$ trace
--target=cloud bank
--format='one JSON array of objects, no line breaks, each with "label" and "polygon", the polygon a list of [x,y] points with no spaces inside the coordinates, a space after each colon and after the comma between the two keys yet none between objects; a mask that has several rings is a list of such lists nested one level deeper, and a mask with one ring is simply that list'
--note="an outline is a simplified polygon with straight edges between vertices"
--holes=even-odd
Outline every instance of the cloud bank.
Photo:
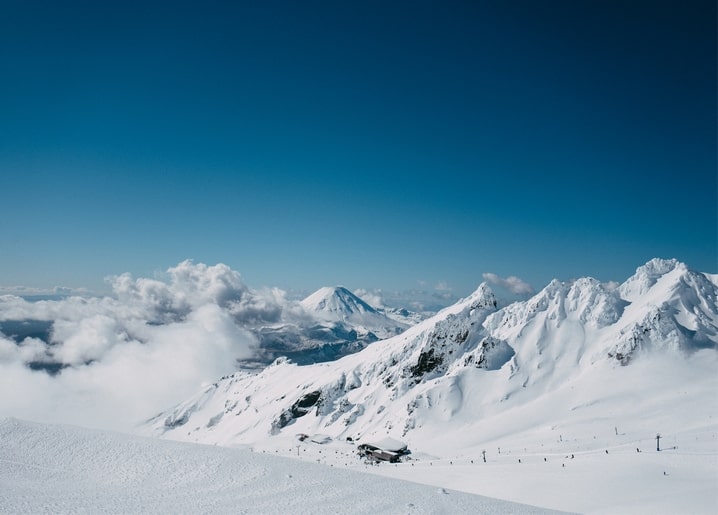
[{"label": "cloud bank", "polygon": [[137,278],[125,274],[109,279],[114,295],[105,297],[77,297],[31,302],[13,295],[0,296],[0,394],[0,417],[11,416],[49,422],[71,423],[103,428],[128,429],[141,420],[194,393],[201,385],[236,370],[236,360],[252,357],[257,347],[256,337],[245,328],[253,323],[270,323],[285,317],[301,317],[302,313],[276,289],[252,290],[243,283],[239,273],[222,264],[211,266],[184,261],[157,279]]},{"label": "cloud bank", "polygon": [[368,289],[361,288],[354,291],[353,293],[373,307],[382,309],[386,307],[384,299],[384,295],[381,289],[368,290]]},{"label": "cloud bank", "polygon": [[534,288],[528,283],[516,276],[510,276],[506,278],[502,278],[496,274],[492,273],[482,273],[484,280],[494,285],[500,286],[512,293],[519,295],[529,295],[534,293]]}]

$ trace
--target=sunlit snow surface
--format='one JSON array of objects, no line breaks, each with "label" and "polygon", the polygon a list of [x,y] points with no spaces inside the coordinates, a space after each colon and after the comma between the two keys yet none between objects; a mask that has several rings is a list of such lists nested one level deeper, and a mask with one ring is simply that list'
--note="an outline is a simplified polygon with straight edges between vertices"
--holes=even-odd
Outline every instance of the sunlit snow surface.
[{"label": "sunlit snow surface", "polygon": [[334,468],[329,466],[261,454],[245,449],[233,449],[148,439],[65,426],[42,425],[10,419],[0,420],[0,512],[5,513],[278,513],[288,514],[387,513],[487,513],[544,513],[541,509],[458,492]]},{"label": "sunlit snow surface", "polygon": [[[254,452],[291,457],[296,460],[382,475],[536,506],[579,513],[718,514],[718,384],[716,352],[707,349],[678,362],[670,356],[658,356],[633,363],[629,368],[620,366],[587,373],[551,394],[475,419],[459,411],[446,421],[439,417],[444,411],[424,414],[416,423],[422,427],[403,436],[413,452],[406,463],[368,466],[357,457],[355,444],[338,437],[323,445],[296,439],[297,432],[329,431],[321,426],[322,417],[309,413],[277,435],[254,440]],[[211,428],[188,426],[184,435],[187,440],[214,439],[228,445],[232,437],[219,424]],[[466,399],[481,393],[474,388],[462,390]],[[213,410],[200,408],[188,424]],[[660,452],[656,450],[655,433],[661,433]],[[269,421],[255,420],[258,429],[269,426]],[[360,441],[371,441],[379,435],[369,435]],[[171,436],[181,437],[179,428]],[[388,406],[378,417],[391,410]]]}]

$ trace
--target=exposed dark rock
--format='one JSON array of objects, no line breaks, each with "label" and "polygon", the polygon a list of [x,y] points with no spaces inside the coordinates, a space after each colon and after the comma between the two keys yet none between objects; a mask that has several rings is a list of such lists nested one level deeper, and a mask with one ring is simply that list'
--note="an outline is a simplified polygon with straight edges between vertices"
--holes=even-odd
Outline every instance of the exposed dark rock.
[{"label": "exposed dark rock", "polygon": [[420,377],[427,373],[431,372],[443,363],[442,357],[434,355],[434,349],[431,348],[426,351],[422,351],[419,356],[417,364],[409,369],[413,377]]}]

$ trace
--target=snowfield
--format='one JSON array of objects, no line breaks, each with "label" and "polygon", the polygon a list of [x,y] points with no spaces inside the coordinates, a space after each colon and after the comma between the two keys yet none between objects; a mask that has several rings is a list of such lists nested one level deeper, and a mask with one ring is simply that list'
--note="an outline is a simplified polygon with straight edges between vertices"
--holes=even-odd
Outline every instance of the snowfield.
[{"label": "snowfield", "polygon": [[252,452],[247,449],[234,449],[157,440],[67,426],[44,425],[11,419],[0,420],[0,513],[274,513],[312,514],[361,513],[453,514],[460,513],[512,514],[549,513],[538,508],[386,478]]},{"label": "snowfield", "polygon": [[[545,509],[584,513],[718,514],[718,276],[698,272],[675,260],[652,259],[621,284],[601,282],[589,277],[563,282],[555,280],[527,300],[501,306],[486,282],[468,297],[398,334],[334,361],[302,365],[282,356],[264,368],[215,377],[185,400],[136,423],[134,436],[20,422],[12,418],[0,423],[0,512],[63,512],[392,513],[535,513]],[[368,326],[378,315],[344,290],[328,288],[311,297],[302,309]],[[138,396],[126,393],[145,368],[135,366],[129,370],[109,409],[118,428],[134,420],[121,416]],[[392,458],[405,443],[410,450],[401,463],[370,463],[358,455],[359,446],[377,458]],[[6,377],[6,392],[19,392],[18,409],[7,414],[20,417],[24,406],[38,414],[38,406],[23,399],[23,390]],[[166,361],[167,370],[194,365],[180,359]],[[385,449],[364,447],[389,439],[395,442]],[[67,417],[77,413],[43,402]],[[164,391],[178,383],[157,381]],[[71,367],[56,376],[61,379],[75,370]]]},{"label": "snowfield", "polygon": [[[718,514],[718,360],[714,351],[706,350],[695,354],[683,362],[660,356],[638,361],[627,367],[610,368],[568,384],[557,393],[482,420],[456,418],[448,423],[424,418],[420,423],[431,430],[405,436],[413,453],[406,463],[367,466],[357,459],[354,445],[338,438],[323,446],[278,435],[253,444],[255,451],[288,456],[354,470],[569,512],[615,514]],[[661,433],[660,452],[656,451],[656,433]],[[308,423],[316,423],[316,417],[308,417]],[[478,392],[468,391],[464,395],[473,396]]]}]

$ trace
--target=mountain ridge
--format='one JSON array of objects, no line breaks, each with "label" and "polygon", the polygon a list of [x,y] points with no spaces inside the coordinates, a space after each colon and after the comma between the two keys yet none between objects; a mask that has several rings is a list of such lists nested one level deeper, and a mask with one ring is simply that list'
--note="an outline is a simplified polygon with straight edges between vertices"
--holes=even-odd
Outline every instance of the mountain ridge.
[{"label": "mountain ridge", "polygon": [[[691,271],[681,263],[670,261],[639,269],[623,285],[645,284],[639,288],[606,285],[590,277],[567,282],[553,281],[531,298],[501,308],[485,282],[471,295],[397,336],[375,343],[357,353],[333,362],[301,367],[281,358],[257,374],[238,373],[220,380],[195,397],[152,418],[143,428],[144,433],[186,440],[226,444],[257,441],[297,432],[326,434],[334,438],[393,437],[427,443],[427,435],[452,433],[462,427],[486,426],[492,418],[503,419],[557,399],[563,410],[575,404],[573,390],[602,377],[631,377],[633,362],[648,364],[650,355],[657,353],[678,365],[689,355],[707,351],[713,360],[718,340],[718,287],[706,275]],[[620,292],[631,291],[632,302],[622,297]],[[610,389],[621,389],[619,382]]]}]

